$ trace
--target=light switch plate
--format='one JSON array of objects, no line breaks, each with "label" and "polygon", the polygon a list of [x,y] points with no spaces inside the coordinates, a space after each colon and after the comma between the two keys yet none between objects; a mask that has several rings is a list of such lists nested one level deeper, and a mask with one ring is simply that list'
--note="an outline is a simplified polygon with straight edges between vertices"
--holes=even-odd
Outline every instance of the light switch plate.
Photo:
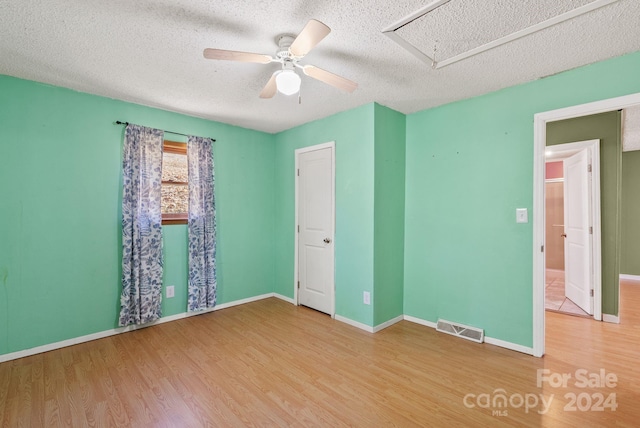
[{"label": "light switch plate", "polygon": [[528,212],[527,208],[517,208],[516,211],[516,222],[519,223],[528,223]]},{"label": "light switch plate", "polygon": [[166,287],[166,298],[170,298],[174,297],[175,294],[175,290],[173,285],[171,285]]}]

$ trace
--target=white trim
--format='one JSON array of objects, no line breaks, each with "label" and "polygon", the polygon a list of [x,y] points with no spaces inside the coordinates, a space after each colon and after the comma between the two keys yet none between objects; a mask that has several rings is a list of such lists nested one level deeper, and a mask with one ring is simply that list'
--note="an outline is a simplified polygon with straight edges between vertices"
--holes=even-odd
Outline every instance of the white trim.
[{"label": "white trim", "polygon": [[[11,353],[0,355],[0,363],[83,343],[149,327],[165,323],[208,313],[273,297],[295,305],[295,300],[277,293],[265,294],[222,304],[210,309],[194,312],[186,312],[162,318],[153,322],[142,325],[134,325],[112,329],[28,349]],[[403,320],[435,329],[436,323],[408,315],[400,315],[374,327],[350,319],[336,314],[334,319],[370,333],[375,333]],[[493,345],[528,354],[533,355],[533,349],[520,345],[485,336],[485,342]],[[604,314],[604,321],[619,323],[619,318]]]},{"label": "white trim", "polygon": [[574,18],[618,1],[620,0],[595,0],[595,1],[553,17],[549,19],[512,33],[490,42],[444,60],[437,63],[436,69],[438,69],[503,45],[529,35],[543,30]]},{"label": "white trim", "polygon": [[422,7],[414,12],[404,17],[390,25],[382,30],[383,33],[395,31],[409,23],[432,11],[433,10],[442,5],[449,2],[451,0],[436,0],[431,3]]},{"label": "white trim", "polygon": [[418,324],[435,329],[436,329],[437,325],[437,323],[436,323],[408,315],[404,315],[404,320]]},{"label": "white trim", "polygon": [[506,35],[490,42],[438,62],[420,50],[396,33],[397,30],[448,2],[451,0],[436,0],[431,3],[404,17],[392,24],[382,30],[383,33],[420,60],[430,65],[435,69],[439,69],[454,63],[476,55],[529,35],[535,33],[603,7],[616,2],[620,0],[596,0],[584,5],[525,28]]},{"label": "white trim", "polygon": [[296,304],[295,300],[286,296],[282,295],[278,293],[273,293],[273,297],[277,298],[291,304],[296,305]]},{"label": "white trim", "polygon": [[607,314],[603,314],[603,319],[601,320],[605,322],[619,324],[620,322],[620,317],[618,316]]},{"label": "white trim", "polygon": [[553,179],[545,179],[545,183],[552,183],[563,182],[565,181],[564,178],[555,178]]},{"label": "white trim", "polygon": [[545,206],[544,202],[545,192],[544,180],[546,176],[546,158],[545,154],[546,146],[546,121],[540,120],[538,115],[534,115],[534,124],[533,195],[533,291],[532,302],[533,310],[533,355],[541,358],[544,354],[545,303],[545,255],[543,248],[545,241]]},{"label": "white trim", "polygon": [[334,316],[335,320],[336,320],[352,326],[360,329],[370,333],[374,333],[374,328],[368,325],[350,319],[337,314]]},{"label": "white trim", "polygon": [[[510,342],[486,336],[484,338],[484,342],[488,344],[493,345],[515,351],[531,355],[535,355],[534,354],[533,348],[528,347]],[[437,328],[437,324],[423,319],[417,318],[412,316],[404,315],[404,320],[418,324],[435,329]]]},{"label": "white trim", "polygon": [[579,117],[597,114],[617,110],[633,107],[640,104],[640,92],[628,95],[597,101],[579,105],[538,113],[534,115],[534,123],[539,120],[544,121],[544,125],[548,122],[552,122]]},{"label": "white trim", "polygon": [[421,61],[434,67],[436,66],[435,60],[427,55],[419,49],[414,46],[398,34],[395,32],[400,28],[428,13],[444,4],[449,2],[451,0],[436,0],[422,7],[416,11],[404,17],[383,29],[382,28],[382,33],[388,37]]},{"label": "white trim", "polygon": [[294,222],[293,226],[294,230],[294,293],[293,304],[299,305],[298,287],[297,286],[299,279],[299,267],[298,240],[299,236],[297,228],[299,223],[298,215],[299,201],[298,195],[299,189],[299,178],[298,174],[299,164],[299,158],[300,154],[324,149],[331,148],[332,152],[332,192],[334,209],[332,215],[332,227],[333,235],[331,238],[333,242],[334,263],[332,299],[330,316],[335,319],[335,240],[336,224],[335,220],[336,204],[336,188],[335,184],[336,170],[336,158],[335,141],[328,142],[301,148],[294,150],[295,165],[294,170],[294,189],[295,194],[294,211]]},{"label": "white trim", "polygon": [[257,301],[272,297],[275,297],[275,293],[267,293],[264,294],[247,298],[233,301],[218,305],[213,308],[208,309],[203,311],[193,312],[186,313],[187,317],[215,311],[224,309],[240,305]]},{"label": "white trim", "polygon": [[298,261],[299,257],[298,250],[299,239],[298,226],[298,207],[299,203],[298,199],[299,187],[298,173],[299,167],[299,158],[297,149],[294,153],[294,172],[293,170],[294,178],[294,222],[293,226],[294,230],[294,282],[293,286],[294,292],[294,305],[299,305],[298,291],[299,271]]},{"label": "white trim", "polygon": [[409,42],[395,32],[395,30],[390,31],[383,31],[384,36],[385,35],[395,42],[411,54],[421,61],[435,68],[436,62],[434,60],[419,49],[414,46]]},{"label": "white trim", "polygon": [[403,320],[404,320],[404,315],[400,315],[396,317],[378,325],[374,327],[373,328],[373,333],[376,333],[386,328]]},{"label": "white trim", "polygon": [[164,317],[152,322],[141,325],[132,325],[124,327],[120,327],[65,340],[11,353],[0,355],[0,363],[9,361],[33,355],[83,343],[149,327],[190,317],[204,314],[260,300],[272,297],[279,297],[274,292],[248,298],[225,303],[206,310],[193,312],[185,312],[170,316]]},{"label": "white trim", "polygon": [[555,110],[534,114],[534,169],[533,232],[533,355],[537,357],[544,355],[545,323],[544,294],[544,276],[545,266],[544,253],[539,250],[545,244],[544,215],[544,191],[546,135],[546,128],[547,122],[552,122],[632,107],[640,104],[640,93],[628,95]]},{"label": "white trim", "polygon": [[639,282],[640,284],[640,275],[622,274],[620,274],[619,277],[620,280],[624,280],[628,281]]},{"label": "white trim", "polygon": [[524,346],[517,344],[486,336],[484,338],[484,343],[500,347],[519,352],[530,355],[534,355],[534,352],[533,348]]}]

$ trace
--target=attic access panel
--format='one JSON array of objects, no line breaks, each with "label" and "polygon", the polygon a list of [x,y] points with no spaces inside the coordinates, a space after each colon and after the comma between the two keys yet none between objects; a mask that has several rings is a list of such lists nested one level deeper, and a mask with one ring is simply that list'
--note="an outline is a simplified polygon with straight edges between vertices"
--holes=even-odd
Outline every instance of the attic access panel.
[{"label": "attic access panel", "polygon": [[616,2],[620,0],[537,0],[533,2],[512,0],[471,1],[459,0],[436,0],[381,31],[419,59],[436,68],[441,68],[480,53]]}]

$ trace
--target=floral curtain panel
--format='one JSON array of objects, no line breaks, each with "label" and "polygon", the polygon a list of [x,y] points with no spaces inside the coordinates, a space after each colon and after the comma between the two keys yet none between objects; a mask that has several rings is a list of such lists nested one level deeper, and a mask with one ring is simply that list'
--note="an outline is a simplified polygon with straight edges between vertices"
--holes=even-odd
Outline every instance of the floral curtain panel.
[{"label": "floral curtain panel", "polygon": [[162,281],[163,277],[161,210],[161,178],[164,131],[130,124],[126,126],[125,135],[123,165],[122,227],[122,289],[119,325],[142,324],[153,321],[161,317]]},{"label": "floral curtain panel", "polygon": [[189,205],[188,224],[189,246],[188,311],[196,311],[214,307],[216,303],[216,225],[214,191],[214,164],[212,148],[212,140],[208,138],[189,136],[187,144],[189,184]]}]

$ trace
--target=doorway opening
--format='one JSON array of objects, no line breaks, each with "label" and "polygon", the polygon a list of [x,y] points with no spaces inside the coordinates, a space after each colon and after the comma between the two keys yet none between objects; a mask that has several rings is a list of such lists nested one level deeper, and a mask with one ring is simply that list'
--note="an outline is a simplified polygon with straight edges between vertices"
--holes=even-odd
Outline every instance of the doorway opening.
[{"label": "doorway opening", "polygon": [[545,310],[578,316],[591,317],[601,321],[602,292],[601,279],[600,177],[600,140],[584,141],[553,145],[547,145],[545,151],[545,283]]},{"label": "doorway opening", "polygon": [[545,180],[547,128],[548,123],[618,110],[631,108],[640,105],[640,93],[629,95],[536,114],[534,118],[534,176],[533,229],[534,235],[533,246],[533,355],[539,357],[543,356],[545,352],[545,275],[546,271],[545,252]]}]

